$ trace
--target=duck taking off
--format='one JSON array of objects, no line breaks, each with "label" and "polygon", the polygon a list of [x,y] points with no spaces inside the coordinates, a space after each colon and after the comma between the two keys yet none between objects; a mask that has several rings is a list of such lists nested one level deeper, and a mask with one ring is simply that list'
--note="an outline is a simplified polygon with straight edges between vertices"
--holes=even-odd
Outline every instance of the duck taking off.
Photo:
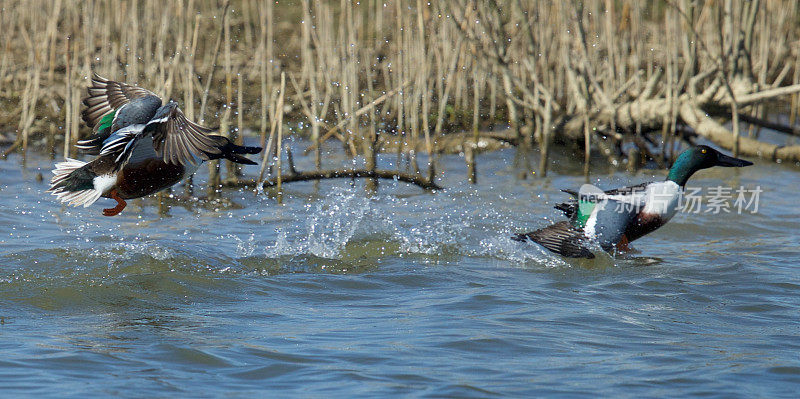
[{"label": "duck taking off", "polygon": [[626,252],[628,243],[654,231],[668,222],[678,210],[679,201],[687,181],[696,171],[716,166],[729,167],[742,167],[752,165],[752,162],[728,156],[708,146],[693,146],[681,153],[670,169],[666,181],[644,183],[633,186],[605,191],[586,185],[578,192],[570,190],[562,190],[577,198],[567,202],[556,205],[569,219],[529,233],[519,234],[511,238],[517,241],[525,241],[530,240],[559,255],[576,258],[595,258],[590,249],[593,243],[608,251],[615,249]]},{"label": "duck taking off", "polygon": [[88,163],[69,158],[55,165],[49,191],[62,202],[72,205],[88,207],[101,197],[117,200],[116,207],[102,210],[105,216],[116,216],[126,207],[126,199],[139,198],[168,188],[194,172],[202,161],[224,158],[240,164],[257,164],[240,154],[258,154],[262,148],[236,145],[224,136],[211,134],[214,130],[188,120],[172,99],[162,106],[162,100],[153,93],[142,88],[105,79],[94,73],[87,97],[83,99],[84,109],[81,115],[85,124],[93,130],[93,135],[77,143],[78,148],[97,158]]}]

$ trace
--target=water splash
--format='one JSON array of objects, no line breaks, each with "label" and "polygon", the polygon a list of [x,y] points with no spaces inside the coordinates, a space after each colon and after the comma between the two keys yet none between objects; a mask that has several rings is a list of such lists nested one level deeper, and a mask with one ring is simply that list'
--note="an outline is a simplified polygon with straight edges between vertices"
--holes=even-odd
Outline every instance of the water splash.
[{"label": "water splash", "polygon": [[344,189],[336,188],[315,207],[315,211],[311,214],[307,221],[308,234],[307,238],[308,250],[311,254],[325,258],[337,258],[347,243],[354,234],[359,224],[370,208],[369,199],[365,198],[363,194]]},{"label": "water splash", "polygon": [[304,245],[301,244],[295,245],[289,241],[286,231],[282,229],[276,229],[276,234],[277,236],[274,245],[266,247],[264,255],[269,258],[277,258],[283,256],[295,255],[296,253],[304,251]]},{"label": "water splash", "polygon": [[257,248],[255,240],[255,234],[251,233],[247,240],[243,240],[236,235],[230,234],[225,235],[226,238],[232,239],[237,242],[236,253],[238,257],[245,257],[252,256]]},{"label": "water splash", "polygon": [[277,230],[277,237],[274,245],[267,247],[264,254],[268,257],[293,256],[303,254],[310,254],[321,258],[336,259],[341,258],[342,252],[355,233],[364,217],[371,209],[370,200],[361,193],[342,188],[335,188],[314,206],[313,210],[306,220],[305,225],[305,231],[297,231],[299,238],[291,241],[287,232],[281,228]]},{"label": "water splash", "polygon": [[465,221],[458,221],[454,223],[450,218],[445,217],[434,220],[430,220],[423,224],[418,226],[414,226],[404,231],[397,231],[395,235],[396,239],[401,242],[401,251],[420,254],[431,255],[439,254],[445,249],[453,247],[458,251],[459,240],[464,236],[470,224]]}]

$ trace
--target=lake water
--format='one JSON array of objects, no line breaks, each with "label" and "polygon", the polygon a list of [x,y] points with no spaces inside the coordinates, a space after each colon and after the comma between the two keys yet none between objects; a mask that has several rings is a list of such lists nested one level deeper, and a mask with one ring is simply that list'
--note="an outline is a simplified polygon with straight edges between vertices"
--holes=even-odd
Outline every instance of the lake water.
[{"label": "lake water", "polygon": [[[114,205],[106,198],[89,208],[65,208],[44,192],[52,161],[34,155],[23,169],[18,155],[0,164],[0,394],[50,396],[112,395],[117,396],[219,396],[224,394],[316,397],[391,396],[457,397],[532,396],[593,397],[795,397],[800,387],[800,248],[798,244],[798,167],[761,162],[744,169],[718,168],[699,172],[690,182],[693,187],[761,187],[758,213],[679,214],[667,226],[633,244],[639,252],[619,260],[603,255],[592,261],[567,262],[533,245],[513,242],[507,237],[561,219],[552,206],[567,197],[558,190],[582,185],[581,164],[556,156],[549,178],[518,180],[513,149],[478,155],[479,185],[466,185],[463,159],[455,155],[440,158],[442,192],[430,193],[402,183],[381,181],[378,197],[365,197],[362,183],[345,179],[286,185],[282,205],[272,196],[232,190],[222,192],[233,204],[179,201],[161,216],[155,198],[131,201],[120,217],[102,217],[100,209]],[[664,178],[663,171],[611,172],[599,161],[591,182],[605,188]],[[330,154],[327,166],[341,165],[341,157]],[[385,168],[395,157],[386,154],[379,161]],[[300,159],[299,169],[309,169],[308,159]],[[41,171],[46,182],[35,181]]]}]

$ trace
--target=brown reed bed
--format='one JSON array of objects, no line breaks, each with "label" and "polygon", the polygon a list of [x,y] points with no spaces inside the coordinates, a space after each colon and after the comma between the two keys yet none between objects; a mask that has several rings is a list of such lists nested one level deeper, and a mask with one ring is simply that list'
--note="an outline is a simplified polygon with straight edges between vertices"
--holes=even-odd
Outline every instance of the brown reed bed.
[{"label": "brown reed bed", "polygon": [[[800,104],[800,6],[794,2],[766,0],[744,2],[672,0],[645,2],[630,0],[567,2],[527,0],[391,0],[274,2],[253,0],[135,0],[120,2],[65,0],[5,1],[0,16],[5,39],[0,48],[0,136],[13,140],[2,147],[3,154],[36,150],[60,156],[75,156],[74,142],[89,133],[78,117],[87,77],[94,71],[113,79],[139,84],[167,98],[179,99],[189,119],[220,127],[221,132],[240,141],[246,132],[254,132],[266,147],[261,179],[277,184],[302,179],[286,156],[285,135],[308,137],[318,172],[307,176],[355,176],[368,178],[367,190],[375,191],[378,178],[403,175],[405,180],[434,181],[437,157],[426,157],[427,164],[419,166],[417,153],[437,154],[455,148],[464,153],[469,181],[475,182],[480,140],[499,140],[517,145],[525,152],[536,145],[541,153],[538,175],[546,175],[553,143],[582,149],[586,168],[593,152],[634,168],[648,158],[665,165],[672,159],[678,141],[690,143],[700,136],[740,154],[795,162],[800,161],[799,146],[776,146],[757,140],[762,126],[798,136],[797,115]],[[326,164],[320,142],[337,139],[348,154],[362,158],[363,170]],[[236,165],[209,164],[210,193],[223,184],[236,185],[241,175]],[[381,171],[376,154],[382,149],[395,152],[405,171]],[[789,123],[770,122],[766,103],[779,100],[788,107]],[[444,138],[464,132],[457,141]]]}]

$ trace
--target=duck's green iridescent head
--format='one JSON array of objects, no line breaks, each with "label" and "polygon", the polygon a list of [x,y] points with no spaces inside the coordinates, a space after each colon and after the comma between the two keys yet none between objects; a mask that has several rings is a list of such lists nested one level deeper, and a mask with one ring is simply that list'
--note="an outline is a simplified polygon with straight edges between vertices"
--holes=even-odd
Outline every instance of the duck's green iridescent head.
[{"label": "duck's green iridescent head", "polygon": [[696,171],[716,166],[731,167],[742,167],[752,165],[752,162],[732,157],[721,153],[713,148],[703,145],[691,147],[680,154],[670,169],[667,179],[673,181],[682,186],[684,186],[688,180]]}]

